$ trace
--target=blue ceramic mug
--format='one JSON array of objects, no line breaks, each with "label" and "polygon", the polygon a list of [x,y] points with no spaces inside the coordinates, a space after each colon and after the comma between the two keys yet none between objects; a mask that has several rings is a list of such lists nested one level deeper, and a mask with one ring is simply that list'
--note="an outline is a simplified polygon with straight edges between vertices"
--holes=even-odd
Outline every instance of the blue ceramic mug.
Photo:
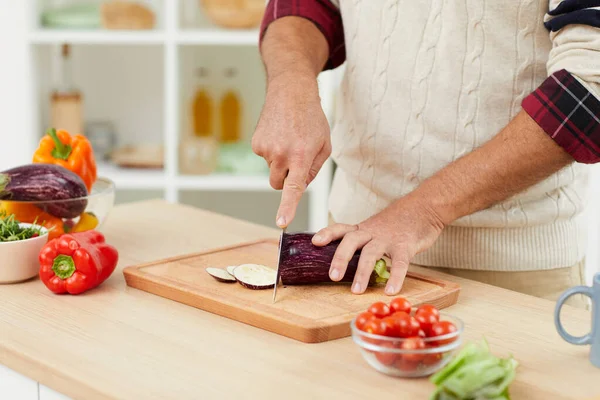
[{"label": "blue ceramic mug", "polygon": [[[597,273],[593,279],[592,287],[584,286],[576,286],[565,291],[559,298],[557,302],[554,315],[555,325],[558,332],[563,339],[572,344],[577,345],[591,345],[590,361],[595,366],[600,368],[600,273]],[[571,296],[576,294],[581,294],[587,296],[591,299],[592,306],[592,317],[591,330],[587,335],[576,337],[567,333],[560,321],[560,312],[565,301]]]}]

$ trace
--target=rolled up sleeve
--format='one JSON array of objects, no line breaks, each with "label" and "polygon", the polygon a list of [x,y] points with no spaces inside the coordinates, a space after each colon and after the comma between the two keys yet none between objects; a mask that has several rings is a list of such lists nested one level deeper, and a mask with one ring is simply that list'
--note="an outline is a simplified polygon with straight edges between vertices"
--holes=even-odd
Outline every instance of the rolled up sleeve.
[{"label": "rolled up sleeve", "polygon": [[270,0],[267,5],[260,29],[260,42],[261,44],[269,25],[276,20],[288,16],[295,16],[304,18],[312,22],[322,33],[327,41],[329,49],[329,56],[323,70],[333,69],[341,65],[346,60],[343,24],[340,11],[336,1],[332,0]]},{"label": "rolled up sleeve", "polygon": [[535,91],[525,98],[522,104],[523,108],[555,142],[565,149],[578,163],[600,163],[600,0],[550,0],[548,12],[545,17],[544,25],[548,29],[552,45],[547,64],[548,77]]}]

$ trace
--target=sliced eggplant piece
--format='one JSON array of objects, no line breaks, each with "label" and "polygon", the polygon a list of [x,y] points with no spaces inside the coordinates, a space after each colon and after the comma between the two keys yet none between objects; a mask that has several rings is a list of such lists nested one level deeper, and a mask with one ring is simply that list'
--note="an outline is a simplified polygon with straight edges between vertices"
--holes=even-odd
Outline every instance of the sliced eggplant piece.
[{"label": "sliced eggplant piece", "polygon": [[276,271],[263,265],[257,264],[243,264],[235,267],[234,274],[235,278],[244,287],[255,290],[260,290],[273,288],[276,280]]},{"label": "sliced eggplant piece", "polygon": [[228,283],[232,283],[236,282],[236,278],[230,275],[226,270],[220,268],[216,268],[210,267],[205,269],[208,274],[209,274],[218,281]]},{"label": "sliced eggplant piece", "polygon": [[229,274],[234,277],[235,276],[234,273],[234,269],[238,266],[227,266],[226,269]]}]

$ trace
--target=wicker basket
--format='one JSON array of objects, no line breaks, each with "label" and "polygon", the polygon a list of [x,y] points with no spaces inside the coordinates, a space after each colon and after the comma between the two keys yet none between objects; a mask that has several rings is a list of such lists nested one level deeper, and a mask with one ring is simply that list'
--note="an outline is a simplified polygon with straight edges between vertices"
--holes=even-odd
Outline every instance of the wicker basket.
[{"label": "wicker basket", "polygon": [[153,29],[155,24],[155,15],[151,10],[144,6],[132,1],[115,0],[102,3],[101,10],[102,26],[107,29],[124,30],[142,30]]},{"label": "wicker basket", "polygon": [[254,28],[261,24],[265,9],[265,0],[200,0],[201,5],[206,15],[216,24],[226,28],[243,29]]}]

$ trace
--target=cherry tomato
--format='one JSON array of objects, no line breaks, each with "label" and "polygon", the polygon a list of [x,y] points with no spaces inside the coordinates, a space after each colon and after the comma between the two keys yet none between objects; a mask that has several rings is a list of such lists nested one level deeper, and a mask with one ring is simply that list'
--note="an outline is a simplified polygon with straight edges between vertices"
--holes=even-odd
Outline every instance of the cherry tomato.
[{"label": "cherry tomato", "polygon": [[356,317],[356,326],[359,330],[363,330],[364,325],[370,320],[376,318],[372,313],[368,312],[363,312]]},{"label": "cherry tomato", "polygon": [[369,307],[367,311],[371,313],[376,316],[376,317],[381,319],[391,314],[390,309],[390,308],[386,303],[382,302],[377,302],[375,303],[374,303]]},{"label": "cherry tomato", "polygon": [[396,368],[402,371],[407,372],[412,372],[418,369],[420,362],[416,362],[404,359],[405,358],[400,355],[399,354],[394,365]]},{"label": "cherry tomato", "polygon": [[[430,332],[430,337],[435,337],[449,334],[457,331],[457,329],[453,323],[449,321],[439,321],[432,325]],[[456,340],[457,336],[449,338],[436,341],[437,345],[442,345],[450,343]]]},{"label": "cherry tomato", "polygon": [[419,322],[413,317],[411,315],[410,320],[410,328],[411,328],[409,337],[410,336],[418,336],[419,332],[421,329]]},{"label": "cherry tomato", "polygon": [[390,303],[390,308],[392,313],[400,311],[403,311],[409,314],[410,314],[412,305],[411,304],[408,300],[403,297],[398,297],[393,299]]},{"label": "cherry tomato", "polygon": [[[382,336],[385,336],[385,326],[381,319],[375,318],[368,321],[364,326],[363,331],[370,334]],[[376,345],[380,345],[386,342],[384,338],[373,338],[364,336],[366,337],[361,338],[366,342],[371,343]]]},{"label": "cherry tomato", "polygon": [[[376,357],[381,364],[388,366],[393,365],[396,361],[398,357],[398,355],[396,354],[383,351],[374,351]],[[381,346],[383,348],[394,348],[394,346],[390,343],[382,343]]]},{"label": "cherry tomato", "polygon": [[423,329],[420,329],[418,333],[418,336],[422,338],[426,338],[427,336],[425,332],[424,333]]},{"label": "cherry tomato", "polygon": [[[401,347],[404,350],[419,350],[427,348],[423,339],[419,337],[410,337],[403,340]],[[403,354],[402,357],[405,361],[418,363],[423,360],[425,354],[419,354],[412,353],[408,354]]]},{"label": "cherry tomato", "polygon": [[391,316],[395,318],[401,318],[410,317],[410,314],[404,311],[400,311],[396,312],[393,312]]},{"label": "cherry tomato", "polygon": [[372,334],[379,335],[384,335],[385,331],[385,327],[383,324],[381,319],[377,318],[373,318],[365,323],[362,330],[365,332]]},{"label": "cherry tomato", "polygon": [[438,318],[432,313],[425,311],[420,312],[422,313],[416,313],[415,317],[414,317],[418,322],[419,324],[421,329],[427,334],[431,331],[432,325],[438,322]]},{"label": "cherry tomato", "polygon": [[385,335],[391,337],[401,337],[400,334],[400,325],[398,319],[391,316],[389,316],[382,319],[382,323],[385,327]]},{"label": "cherry tomato", "polygon": [[417,320],[413,317],[409,315],[404,312],[398,312],[391,317],[397,319],[399,329],[398,331],[399,337],[403,338],[407,338],[413,336],[417,336],[420,329],[420,326]]},{"label": "cherry tomato", "polygon": [[422,360],[422,364],[428,366],[434,365],[438,363],[442,360],[442,353],[433,353],[424,355]]},{"label": "cherry tomato", "polygon": [[433,314],[439,321],[440,315],[439,310],[434,306],[430,304],[423,304],[416,309],[415,315],[423,312]]}]

